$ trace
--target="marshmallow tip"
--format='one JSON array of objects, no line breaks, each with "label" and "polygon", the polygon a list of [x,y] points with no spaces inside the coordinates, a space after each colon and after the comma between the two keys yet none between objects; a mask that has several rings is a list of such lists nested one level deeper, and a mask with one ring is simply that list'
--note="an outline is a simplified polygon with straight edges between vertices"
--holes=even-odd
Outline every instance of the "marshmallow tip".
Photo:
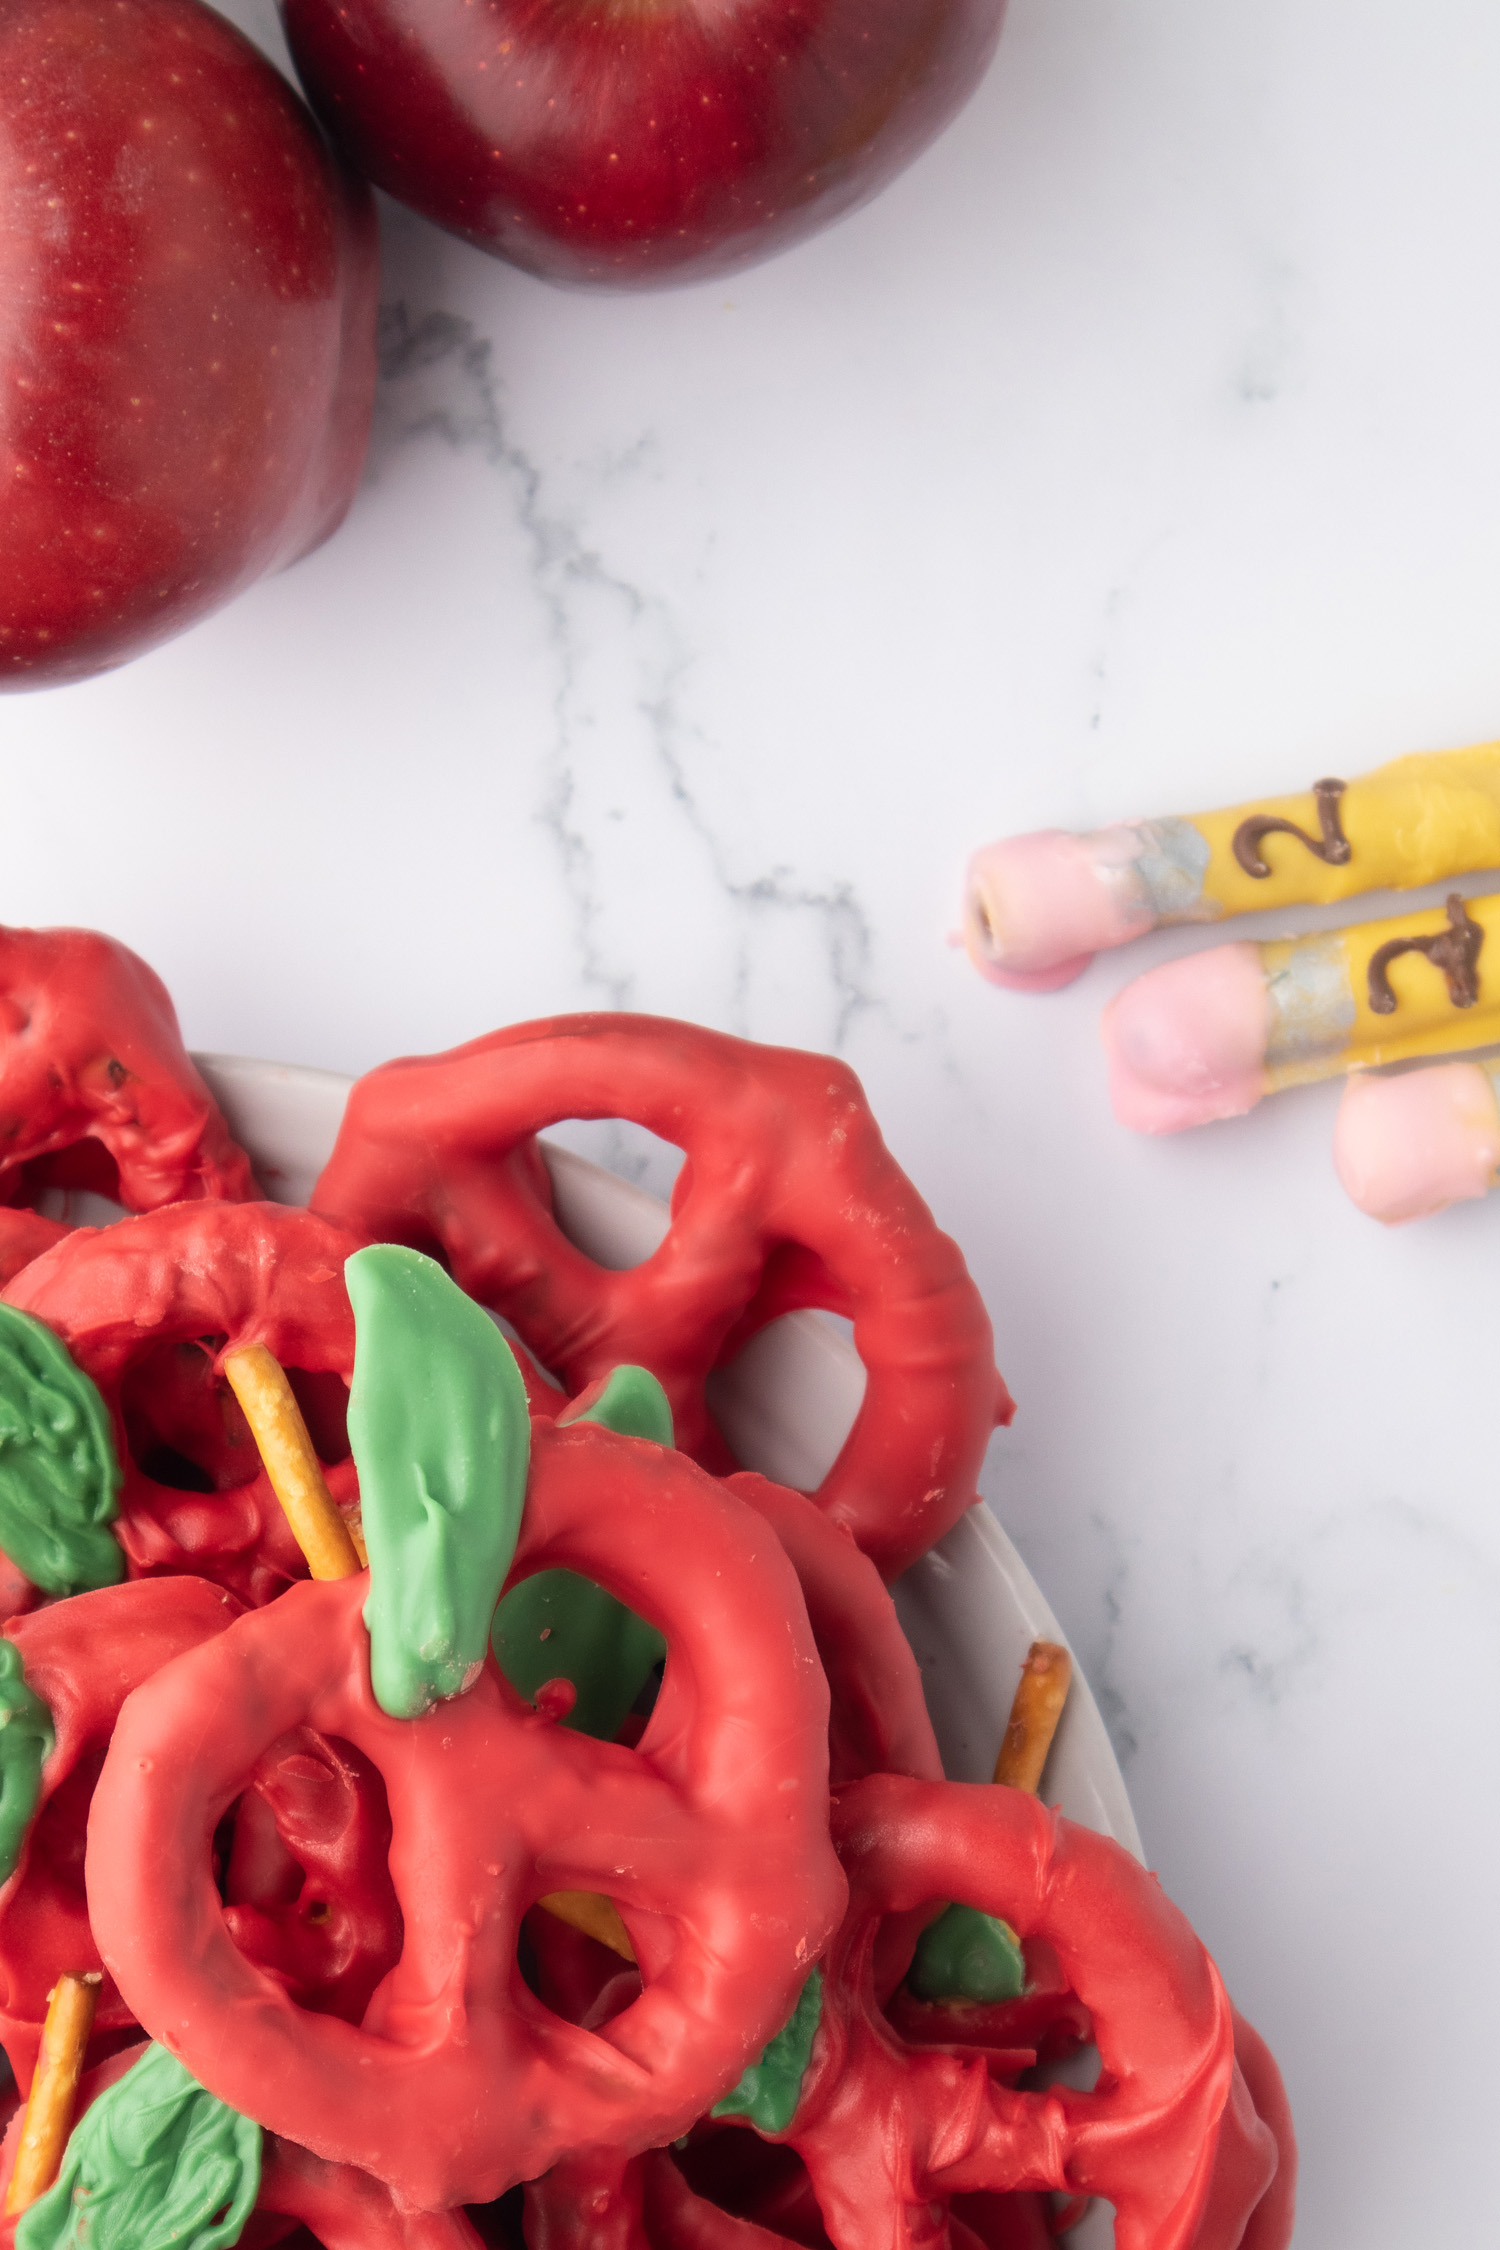
[{"label": "marshmallow tip", "polygon": [[1455,1202],[1482,1198],[1494,1183],[1500,1164],[1500,1108],[1489,1074],[1477,1063],[1458,1061],[1387,1078],[1359,1075],[1346,1084],[1335,1128],[1334,1166],[1341,1185],[1359,1209],[1388,1226],[1435,1215]]},{"label": "marshmallow tip", "polygon": [[1160,1135],[1244,1114],[1267,1092],[1265,1056],[1270,1010],[1257,946],[1246,943],[1215,948],[1146,973],[1125,988],[1106,1011],[1101,1026],[1112,1104],[1117,1120],[1134,1131]]},{"label": "marshmallow tip", "polygon": [[1150,916],[1124,902],[1110,874],[1111,862],[1100,857],[1099,839],[1053,830],[997,840],[973,854],[967,871],[963,913],[964,941],[974,965],[991,981],[1011,989],[1036,992],[1056,989],[1078,977],[1098,950],[1119,944],[1150,926]]}]

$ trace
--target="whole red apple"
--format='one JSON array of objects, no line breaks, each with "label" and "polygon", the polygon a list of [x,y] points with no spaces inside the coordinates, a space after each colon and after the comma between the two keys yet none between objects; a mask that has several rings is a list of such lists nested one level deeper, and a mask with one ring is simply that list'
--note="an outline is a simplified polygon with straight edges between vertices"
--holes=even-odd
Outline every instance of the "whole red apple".
[{"label": "whole red apple", "polygon": [[339,167],[293,89],[238,32],[196,0],[0,0],[0,688],[21,689],[80,679],[157,644],[325,538],[345,513],[360,475],[373,399],[377,249],[370,196]]},{"label": "whole red apple", "polygon": [[395,197],[480,246],[550,279],[623,285],[703,278],[757,261],[867,199],[934,137],[978,82],[997,41],[1005,0],[280,0],[293,58],[314,106],[355,165]]}]

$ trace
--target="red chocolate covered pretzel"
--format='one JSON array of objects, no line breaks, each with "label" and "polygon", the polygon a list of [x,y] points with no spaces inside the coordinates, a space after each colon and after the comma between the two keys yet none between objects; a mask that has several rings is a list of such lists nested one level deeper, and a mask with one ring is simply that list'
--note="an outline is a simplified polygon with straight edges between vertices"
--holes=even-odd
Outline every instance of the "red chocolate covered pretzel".
[{"label": "red chocolate covered pretzel", "polygon": [[[341,1269],[355,1239],[307,1211],[269,1204],[181,1204],[104,1229],[79,1229],[24,1269],[4,1292],[5,1300],[48,1325],[98,1386],[111,1412],[124,1479],[115,1529],[133,1577],[162,1571],[201,1574],[258,1606],[306,1570],[263,1469],[253,1440],[217,1368],[226,1350],[264,1342],[283,1365],[309,1375],[350,1379],[355,1335]],[[351,1499],[356,1479],[345,1457],[326,1464],[336,1498]],[[348,1452],[337,1430],[338,1384],[328,1450]],[[153,1464],[183,1480],[175,1485],[152,1473]]]},{"label": "red chocolate covered pretzel", "polygon": [[230,1137],[223,1117],[182,1045],[175,1011],[164,984],[139,957],[112,939],[84,929],[0,930],[0,1202],[26,1205],[51,1185],[96,1189],[140,1212],[192,1197],[242,1201],[256,1192],[247,1158]]},{"label": "red chocolate covered pretzel", "polygon": [[[61,1971],[86,1972],[102,1967],[90,1926],[84,1887],[85,1839],[93,1791],[125,1696],[171,1659],[220,1635],[242,1611],[234,1597],[200,1579],[183,1577],[124,1584],[59,1602],[8,1627],[31,1688],[50,1708],[57,1744],[44,1766],[39,1802],[13,1875],[0,1891],[0,2035],[20,2087],[31,2084],[50,1987]],[[381,1785],[356,1751],[302,1728],[271,1744],[250,1773],[228,1829],[219,1834],[225,1928],[246,1957],[274,1974],[304,2006],[356,2021],[400,1952],[401,1920],[386,1864],[390,1825]],[[97,2059],[136,2021],[107,1974],[100,1991],[89,2052]]]},{"label": "red chocolate covered pretzel", "polygon": [[[1233,2015],[1214,1967],[1184,1919],[1122,1848],[1048,1812],[1021,1791],[877,1777],[850,1785],[835,1799],[834,1832],[851,1887],[850,1911],[826,1959],[822,2018],[795,2112],[783,2136],[806,2164],[827,2231],[839,2250],[868,2250],[872,2242],[941,2242],[948,2196],[975,2191],[1051,2189],[1113,2201],[1117,2250],[1225,2250],[1241,2241],[1277,2170],[1277,2142],[1236,2073]],[[906,2048],[877,2010],[870,1962],[882,1917],[953,1897],[1003,1916],[1021,1937],[1045,1936],[1091,2015],[1104,2070],[1095,2090],[1016,2091],[994,2082],[981,2052]]]},{"label": "red chocolate covered pretzel", "polygon": [[[553,1018],[508,1029],[438,1056],[387,1063],[354,1086],[334,1154],[315,1188],[312,1206],[365,1235],[441,1254],[464,1289],[511,1321],[536,1356],[575,1394],[622,1362],[647,1366],[668,1390],[680,1445],[718,1471],[730,1465],[704,1399],[705,1377],[780,1313],[811,1305],[851,1317],[867,1390],[849,1439],[814,1497],[892,1578],[932,1544],[970,1504],[990,1429],[1013,1409],[993,1363],[990,1323],[960,1255],[885,1148],[857,1080],[846,1066],[820,1055],[760,1046],[669,1019],[594,1014]],[[607,1271],[565,1239],[553,1216],[550,1184],[533,1135],[565,1118],[631,1118],[686,1151],[665,1241],[630,1271]]]},{"label": "red chocolate covered pretzel", "polygon": [[[356,2164],[422,2209],[490,2199],[573,2148],[615,2143],[628,2153],[672,2137],[721,2094],[782,2023],[840,1911],[844,1887],[827,1833],[827,1694],[792,1569],[766,1527],[680,1455],[582,1423],[535,1429],[526,1511],[512,1580],[549,1567],[587,1573],[667,1633],[670,1653],[657,1705],[637,1751],[562,1729],[520,1702],[491,1662],[468,1691],[413,1720],[389,1719],[370,1692],[365,1576],[298,1587],[150,1680],[124,1707],[94,1800],[87,1865],[90,1908],[102,1955],[141,2021],[219,2098],[331,2161]],[[358,2028],[305,2012],[233,1947],[203,1842],[271,1742],[302,1724],[352,1744],[384,1776],[394,1825],[389,1866],[405,1920],[404,1951]],[[525,1988],[515,1963],[519,1918],[537,1897],[568,1888],[606,1893],[623,1912],[646,1984],[641,1997],[593,2034],[560,2021]]]}]

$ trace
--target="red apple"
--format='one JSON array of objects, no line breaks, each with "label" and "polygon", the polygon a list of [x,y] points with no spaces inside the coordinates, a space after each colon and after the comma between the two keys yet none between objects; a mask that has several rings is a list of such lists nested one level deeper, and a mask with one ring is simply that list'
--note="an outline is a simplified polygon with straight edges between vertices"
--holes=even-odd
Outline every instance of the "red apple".
[{"label": "red apple", "polygon": [[238,32],[196,0],[0,0],[0,688],[21,689],[77,679],[123,661],[160,642],[324,539],[345,513],[359,478],[373,401],[377,252],[370,196],[339,167],[293,89]]},{"label": "red apple", "polygon": [[978,82],[997,41],[1004,0],[280,0],[292,54],[314,107],[355,164],[390,194],[480,246],[550,279],[623,285],[695,279],[747,265],[812,232],[869,197],[932,139]]}]

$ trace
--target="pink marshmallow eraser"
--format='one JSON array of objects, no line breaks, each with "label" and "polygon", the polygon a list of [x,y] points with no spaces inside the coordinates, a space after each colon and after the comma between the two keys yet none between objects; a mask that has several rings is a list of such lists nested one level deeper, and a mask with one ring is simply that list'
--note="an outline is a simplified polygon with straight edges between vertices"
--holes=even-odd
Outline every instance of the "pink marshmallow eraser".
[{"label": "pink marshmallow eraser", "polygon": [[1476,1062],[1453,1062],[1393,1077],[1353,1076],[1344,1089],[1335,1129],[1333,1162],[1341,1184],[1360,1210],[1392,1226],[1436,1213],[1453,1202],[1484,1197],[1500,1168],[1500,1106],[1490,1074]]},{"label": "pink marshmallow eraser", "polygon": [[1059,830],[1047,830],[994,841],[971,856],[966,879],[962,937],[972,963],[991,981],[1015,989],[1047,992],[1074,980],[1097,952],[1121,944],[1155,926],[1149,906],[1133,901],[1112,874],[1116,867],[1129,868],[1138,844],[1130,831],[1106,831],[1086,836]]},{"label": "pink marshmallow eraser", "polygon": [[1113,1107],[1118,1121],[1142,1133],[1166,1133],[1247,1112],[1267,1092],[1265,1058],[1271,1023],[1270,1003],[1258,945],[1243,942],[1210,949],[1151,970],[1124,988],[1107,1009],[1101,1023]]}]

